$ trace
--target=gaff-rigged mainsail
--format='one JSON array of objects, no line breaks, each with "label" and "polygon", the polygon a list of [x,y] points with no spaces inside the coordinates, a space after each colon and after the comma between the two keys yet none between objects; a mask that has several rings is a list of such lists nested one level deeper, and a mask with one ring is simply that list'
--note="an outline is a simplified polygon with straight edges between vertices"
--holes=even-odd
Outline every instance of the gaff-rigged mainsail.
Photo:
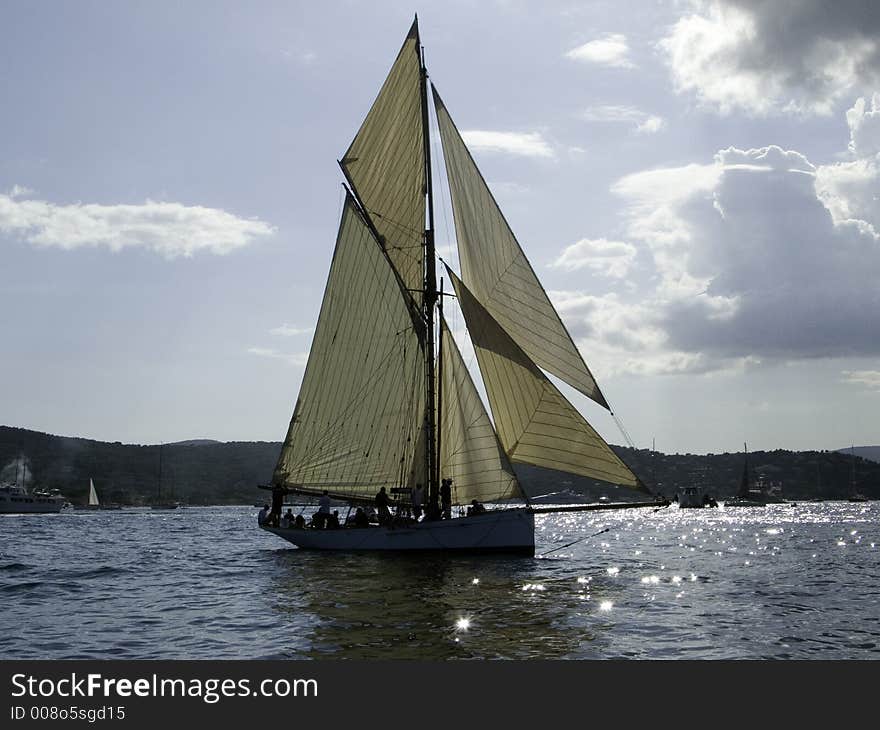
[{"label": "gaff-rigged mainsail", "polygon": [[491,315],[534,362],[606,408],[607,402],[520,247],[436,90],[432,85],[433,94],[451,195],[456,232],[464,282]]},{"label": "gaff-rigged mainsail", "polygon": [[458,503],[466,504],[475,499],[488,502],[524,496],[515,473],[494,429],[491,421],[458,348],[442,316],[440,322],[443,340],[442,357],[442,375],[443,381],[441,411],[443,415],[442,421],[441,458],[442,475],[453,479],[455,498]]},{"label": "gaff-rigged mainsail", "polygon": [[500,439],[511,461],[545,467],[639,489],[643,488],[638,479],[591,426],[453,272],[447,269],[451,279],[475,349]]},{"label": "gaff-rigged mainsail", "polygon": [[300,392],[272,482],[306,493],[321,493],[324,489],[339,498],[372,499],[380,486],[414,482],[413,466],[425,460],[416,450],[425,446],[420,436],[425,408],[423,333],[418,332],[400,282],[351,197],[347,196],[326,290]]}]

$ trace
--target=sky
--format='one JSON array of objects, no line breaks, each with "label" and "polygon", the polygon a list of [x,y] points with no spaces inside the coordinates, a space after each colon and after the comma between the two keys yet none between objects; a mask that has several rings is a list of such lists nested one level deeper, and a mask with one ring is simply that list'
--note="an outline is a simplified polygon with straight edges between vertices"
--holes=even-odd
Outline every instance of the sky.
[{"label": "sky", "polygon": [[[802,450],[880,444],[880,5],[856,0],[580,1],[304,2],[33,2],[0,5],[0,341],[0,424],[128,444],[200,439],[278,441],[286,433],[317,317],[343,202],[339,160],[368,110],[417,12],[428,71],[527,255],[634,445],[672,453],[712,453],[781,448]],[[457,266],[448,184],[435,178],[439,250]],[[564,391],[611,444],[625,441],[603,409],[570,390]],[[456,333],[471,364],[474,358],[456,318]]]}]

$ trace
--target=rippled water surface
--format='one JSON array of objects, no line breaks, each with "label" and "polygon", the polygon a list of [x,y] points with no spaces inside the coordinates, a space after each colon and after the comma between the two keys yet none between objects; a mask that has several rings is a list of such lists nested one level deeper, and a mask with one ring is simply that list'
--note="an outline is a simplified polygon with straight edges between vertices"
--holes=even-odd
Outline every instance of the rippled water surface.
[{"label": "rippled water surface", "polygon": [[0,516],[0,658],[570,658],[771,658],[880,659],[880,503],[828,502],[751,508],[563,513],[537,516],[536,535],[538,555],[584,537],[580,542],[542,557],[347,555],[301,551],[256,528],[256,507],[188,508],[172,512],[141,510],[33,516]]}]

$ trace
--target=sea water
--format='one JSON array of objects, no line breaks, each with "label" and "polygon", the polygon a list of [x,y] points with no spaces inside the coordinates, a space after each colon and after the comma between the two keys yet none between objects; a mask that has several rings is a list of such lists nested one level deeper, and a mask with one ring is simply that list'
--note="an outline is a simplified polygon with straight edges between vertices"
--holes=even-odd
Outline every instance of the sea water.
[{"label": "sea water", "polygon": [[556,513],[536,516],[536,557],[443,555],[341,554],[301,551],[256,527],[256,507],[183,508],[175,511],[131,510],[0,517],[0,658],[171,658],[358,658],[397,659],[507,658],[880,659],[880,503],[825,502],[711,509],[644,508],[615,511]]}]

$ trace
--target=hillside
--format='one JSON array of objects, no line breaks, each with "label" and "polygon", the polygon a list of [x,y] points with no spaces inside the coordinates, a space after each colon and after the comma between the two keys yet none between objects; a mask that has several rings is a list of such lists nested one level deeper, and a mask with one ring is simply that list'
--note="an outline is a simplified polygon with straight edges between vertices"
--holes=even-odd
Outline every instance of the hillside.
[{"label": "hillside", "polygon": [[[18,454],[25,455],[31,478],[30,484],[59,489],[74,503],[86,502],[89,480],[93,479],[102,501],[129,504],[145,504],[156,499],[159,488],[160,446],[112,443],[52,435],[18,428],[0,427],[0,482],[15,481]],[[192,504],[254,503],[262,497],[255,485],[268,483],[277,460],[280,444],[267,442],[215,442],[199,440],[161,446],[162,499],[171,498]]]},{"label": "hillside", "polygon": [[838,452],[848,455],[852,453],[859,457],[880,463],[880,446],[859,446],[857,447],[853,447],[838,449]]},{"label": "hillside", "polygon": [[[73,503],[86,502],[89,479],[93,479],[103,501],[143,505],[155,500],[159,490],[159,465],[161,448],[162,498],[172,498],[191,504],[251,504],[266,498],[256,485],[269,483],[280,449],[279,442],[218,442],[200,439],[162,445],[130,445],[53,435],[0,425],[0,482],[15,481],[19,455],[23,456],[29,472],[29,485],[60,489]],[[705,485],[717,499],[735,494],[744,469],[742,453],[707,454],[665,454],[623,447],[613,447],[623,460],[652,488],[669,497],[691,484]],[[790,499],[845,499],[849,494],[853,460],[848,451],[797,452],[780,450],[748,454],[752,477],[762,474],[775,481],[783,481],[785,496]],[[531,466],[516,466],[520,479],[531,496],[555,493],[555,498],[595,498],[606,496],[612,500],[637,500],[643,497],[634,491]],[[869,497],[880,500],[880,463],[855,457],[857,489]]]}]

